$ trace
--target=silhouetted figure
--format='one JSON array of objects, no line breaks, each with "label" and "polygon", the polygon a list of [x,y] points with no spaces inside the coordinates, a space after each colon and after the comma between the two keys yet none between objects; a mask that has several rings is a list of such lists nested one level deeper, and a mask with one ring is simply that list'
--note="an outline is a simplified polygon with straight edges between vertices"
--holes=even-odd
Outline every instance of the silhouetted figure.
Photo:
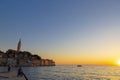
[{"label": "silhouetted figure", "polygon": [[11,68],[9,64],[8,68],[8,72],[10,72]]},{"label": "silhouetted figure", "polygon": [[17,77],[20,77],[18,76],[22,77],[23,76],[23,72],[21,66],[18,70]]}]

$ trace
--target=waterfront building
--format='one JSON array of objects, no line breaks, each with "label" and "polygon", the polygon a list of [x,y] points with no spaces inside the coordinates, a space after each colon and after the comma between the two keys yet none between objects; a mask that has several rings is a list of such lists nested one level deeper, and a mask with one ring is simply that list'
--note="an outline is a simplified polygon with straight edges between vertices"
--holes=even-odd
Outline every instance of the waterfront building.
[{"label": "waterfront building", "polygon": [[32,66],[40,66],[40,60],[36,59],[32,60]]},{"label": "waterfront building", "polygon": [[41,59],[41,66],[45,66],[45,59]]},{"label": "waterfront building", "polygon": [[45,66],[49,66],[50,60],[49,59],[45,59]]},{"label": "waterfront building", "polygon": [[55,66],[55,61],[51,60],[51,65],[49,66]]},{"label": "waterfront building", "polygon": [[2,59],[4,52],[0,51],[0,65],[2,65]]},{"label": "waterfront building", "polygon": [[5,52],[2,56],[2,63],[1,61],[2,65],[3,66],[7,66],[7,64],[8,58],[6,53]]},{"label": "waterfront building", "polygon": [[47,59],[41,59],[41,66],[55,66],[55,62],[53,60]]}]

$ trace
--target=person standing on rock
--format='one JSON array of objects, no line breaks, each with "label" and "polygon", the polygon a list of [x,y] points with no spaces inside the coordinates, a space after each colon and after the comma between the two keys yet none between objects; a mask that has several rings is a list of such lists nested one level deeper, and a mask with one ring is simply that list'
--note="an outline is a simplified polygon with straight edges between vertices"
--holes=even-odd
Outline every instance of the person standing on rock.
[{"label": "person standing on rock", "polygon": [[20,77],[18,76],[22,77],[23,76],[23,72],[21,66],[18,70],[17,77]]},{"label": "person standing on rock", "polygon": [[9,66],[8,64],[8,72],[10,72],[11,68],[10,64]]}]

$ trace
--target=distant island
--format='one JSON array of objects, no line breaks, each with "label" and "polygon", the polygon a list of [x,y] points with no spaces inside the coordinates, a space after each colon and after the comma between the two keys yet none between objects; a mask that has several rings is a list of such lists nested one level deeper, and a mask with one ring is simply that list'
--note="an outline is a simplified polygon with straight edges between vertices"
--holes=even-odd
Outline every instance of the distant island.
[{"label": "distant island", "polygon": [[50,59],[44,59],[37,55],[31,53],[27,51],[21,51],[21,38],[18,43],[17,50],[9,49],[5,52],[4,52],[0,50],[0,66],[10,66],[8,65],[13,66],[17,66],[15,67],[20,66],[24,66],[28,67],[35,66],[55,66],[55,61],[54,61]]}]

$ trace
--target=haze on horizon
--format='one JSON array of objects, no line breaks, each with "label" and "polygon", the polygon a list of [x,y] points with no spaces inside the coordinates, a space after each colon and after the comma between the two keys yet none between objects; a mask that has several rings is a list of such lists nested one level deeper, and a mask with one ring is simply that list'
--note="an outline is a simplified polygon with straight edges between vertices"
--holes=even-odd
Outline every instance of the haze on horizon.
[{"label": "haze on horizon", "polygon": [[22,40],[22,50],[26,50],[36,54],[40,55],[41,57],[54,59],[56,62],[56,64],[86,64],[107,65],[115,65],[116,63],[120,58],[120,4],[119,6],[120,1],[118,0],[0,0],[0,50],[5,51],[10,48],[15,49],[16,49],[17,43],[20,37]]}]

